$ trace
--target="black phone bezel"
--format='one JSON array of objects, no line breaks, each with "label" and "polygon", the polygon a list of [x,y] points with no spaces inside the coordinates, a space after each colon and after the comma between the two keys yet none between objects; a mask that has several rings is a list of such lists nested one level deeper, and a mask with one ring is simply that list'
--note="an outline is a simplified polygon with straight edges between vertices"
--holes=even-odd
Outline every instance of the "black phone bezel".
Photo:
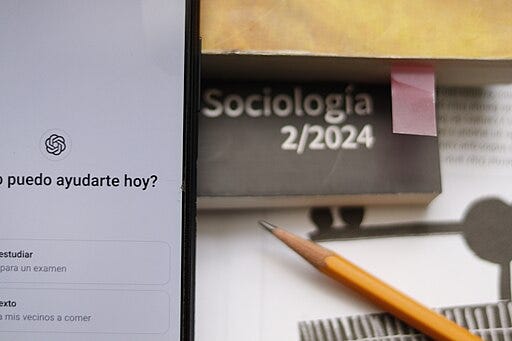
[{"label": "black phone bezel", "polygon": [[194,341],[194,317],[195,303],[194,299],[195,289],[195,258],[196,236],[196,171],[197,149],[197,115],[200,109],[199,100],[200,78],[200,58],[201,50],[199,34],[199,0],[186,0],[185,39],[184,91],[183,130],[183,172],[182,195],[182,237],[181,278],[181,322],[180,341]]}]

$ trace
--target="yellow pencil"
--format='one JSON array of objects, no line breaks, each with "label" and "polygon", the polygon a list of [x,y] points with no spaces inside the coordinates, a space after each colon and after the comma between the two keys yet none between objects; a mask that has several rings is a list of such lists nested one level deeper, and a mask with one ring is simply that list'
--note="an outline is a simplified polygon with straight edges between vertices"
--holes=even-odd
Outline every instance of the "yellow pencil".
[{"label": "yellow pencil", "polygon": [[437,341],[481,341],[483,340],[460,326],[395,289],[337,254],[311,241],[306,240],[295,235],[265,221],[259,221],[261,225],[319,270],[330,277],[342,283],[370,300],[384,310],[389,312],[412,327]]}]

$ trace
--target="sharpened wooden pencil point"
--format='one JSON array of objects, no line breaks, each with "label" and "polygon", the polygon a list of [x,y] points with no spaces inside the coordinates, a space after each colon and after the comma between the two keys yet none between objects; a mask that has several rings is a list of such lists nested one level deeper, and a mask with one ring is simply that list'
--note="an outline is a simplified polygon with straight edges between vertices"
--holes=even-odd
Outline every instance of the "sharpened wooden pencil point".
[{"label": "sharpened wooden pencil point", "polygon": [[268,222],[261,220],[257,222],[268,231],[272,233],[273,233],[274,229],[278,227]]},{"label": "sharpened wooden pencil point", "polygon": [[314,242],[302,238],[283,229],[265,221],[259,221],[259,224],[287,245],[319,270],[328,276],[344,284],[395,316],[400,320],[438,341],[483,341],[481,338],[471,333],[466,329],[436,312],[428,308],[390,286],[334,252],[322,247]]}]

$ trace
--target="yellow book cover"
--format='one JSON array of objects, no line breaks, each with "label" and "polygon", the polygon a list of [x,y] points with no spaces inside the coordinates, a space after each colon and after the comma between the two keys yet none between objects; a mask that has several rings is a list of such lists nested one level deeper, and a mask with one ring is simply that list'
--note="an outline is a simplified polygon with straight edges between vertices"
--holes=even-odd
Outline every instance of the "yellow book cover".
[{"label": "yellow book cover", "polygon": [[512,1],[508,0],[355,0],[202,0],[201,32],[203,40],[203,51],[207,53],[282,54],[319,55],[359,57],[434,58],[475,59],[512,59]]}]

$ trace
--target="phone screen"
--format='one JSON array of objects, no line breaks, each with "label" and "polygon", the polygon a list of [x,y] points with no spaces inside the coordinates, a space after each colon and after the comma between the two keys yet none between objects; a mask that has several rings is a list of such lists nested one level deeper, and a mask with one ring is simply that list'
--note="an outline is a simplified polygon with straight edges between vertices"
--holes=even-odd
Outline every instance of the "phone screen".
[{"label": "phone screen", "polygon": [[175,0],[64,0],[28,1],[4,0],[0,3],[0,221],[0,340],[179,340],[186,317],[182,303],[182,289],[187,279],[182,270],[190,265],[182,262],[185,215],[183,181],[188,169],[183,160],[193,160],[193,155],[185,155],[188,130],[184,114],[187,105],[185,80],[187,3]]}]

